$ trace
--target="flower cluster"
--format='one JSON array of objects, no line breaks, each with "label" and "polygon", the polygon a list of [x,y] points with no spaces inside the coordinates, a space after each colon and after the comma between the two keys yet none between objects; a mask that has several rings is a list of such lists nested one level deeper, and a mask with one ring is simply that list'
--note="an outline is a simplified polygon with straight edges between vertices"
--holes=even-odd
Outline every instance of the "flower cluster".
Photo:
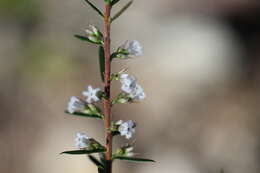
[{"label": "flower cluster", "polygon": [[[88,157],[97,167],[98,173],[112,173],[112,164],[114,160],[124,160],[138,162],[154,162],[153,160],[136,157],[132,145],[127,144],[120,147],[114,152],[112,150],[113,146],[113,137],[119,135],[128,139],[132,138],[136,131],[136,123],[131,120],[125,121],[121,120],[117,121],[111,121],[112,117],[112,107],[116,104],[120,103],[121,104],[131,103],[145,99],[146,96],[143,89],[135,77],[126,73],[126,69],[124,69],[119,72],[111,74],[112,68],[112,62],[116,59],[129,59],[133,57],[143,55],[143,48],[138,40],[127,41],[116,49],[110,54],[111,45],[110,30],[112,22],[120,16],[133,2],[132,0],[125,4],[122,9],[115,13],[111,13],[112,7],[121,1],[119,0],[104,0],[105,4],[104,11],[95,6],[90,0],[85,0],[85,2],[99,14],[104,21],[104,33],[100,32],[96,26],[90,25],[88,29],[85,30],[85,35],[73,35],[82,41],[85,41],[93,44],[98,45],[98,55],[100,74],[104,90],[98,88],[94,88],[89,85],[82,93],[83,99],[73,96],[69,100],[66,112],[67,113],[74,116],[78,116],[86,118],[94,118],[104,121],[105,140],[106,142],[105,147],[93,138],[88,137],[85,133],[76,133],[75,144],[76,150],[63,151],[62,154],[82,155],[80,154],[88,155]],[[114,81],[120,81],[121,85],[121,91],[114,97],[111,93],[112,88],[110,84]],[[103,105],[103,110],[97,102],[102,101]],[[95,154],[99,153],[99,159]],[[112,17],[111,14],[115,14]]]},{"label": "flower cluster", "polygon": [[81,100],[78,98],[74,96],[71,97],[69,103],[68,102],[68,107],[67,109],[69,113],[73,114],[75,112],[82,112],[86,110],[87,109],[87,105],[92,103],[95,102],[99,101],[101,96],[100,97],[100,93],[101,89],[98,88],[94,89],[89,85],[87,88],[88,90],[82,92],[83,96],[86,96],[85,101]]},{"label": "flower cluster", "polygon": [[84,102],[77,98],[78,97],[72,96],[70,99],[69,103],[68,104],[68,109],[67,107],[68,112],[72,114],[72,113],[76,112],[80,112],[84,110],[85,109],[85,105]]},{"label": "flower cluster", "polygon": [[130,97],[135,100],[143,100],[146,96],[142,87],[138,84],[136,79],[135,77],[128,74],[121,74],[120,79],[121,84],[122,84],[121,88],[125,93],[129,94]]}]

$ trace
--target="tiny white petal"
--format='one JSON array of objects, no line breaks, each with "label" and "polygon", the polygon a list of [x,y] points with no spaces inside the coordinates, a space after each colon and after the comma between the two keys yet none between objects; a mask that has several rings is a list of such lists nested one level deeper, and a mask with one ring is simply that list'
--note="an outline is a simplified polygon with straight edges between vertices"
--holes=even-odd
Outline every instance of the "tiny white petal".
[{"label": "tiny white petal", "polygon": [[126,147],[126,152],[132,152],[134,148],[132,147],[128,147],[127,149]]},{"label": "tiny white petal", "polygon": [[73,113],[77,111],[81,111],[84,110],[85,107],[83,102],[76,97],[74,96],[73,95],[70,99],[69,104],[68,102],[68,107],[67,109],[69,113]]},{"label": "tiny white petal", "polygon": [[128,52],[133,55],[138,56],[142,55],[143,53],[143,49],[141,45],[137,40],[132,40],[134,41],[129,42]]},{"label": "tiny white petal", "polygon": [[98,29],[93,25],[89,25],[90,29],[92,30],[94,34],[97,34],[98,33]]},{"label": "tiny white petal", "polygon": [[128,157],[133,157],[135,154],[132,152],[130,152],[125,155]]},{"label": "tiny white petal", "polygon": [[79,149],[83,149],[89,147],[90,143],[90,139],[89,141],[90,138],[84,133],[77,133],[76,135],[75,142],[75,146]]},{"label": "tiny white petal", "polygon": [[93,32],[91,30],[87,29],[84,31],[88,34],[86,35],[93,35]]},{"label": "tiny white petal", "polygon": [[127,139],[130,139],[132,137],[132,133],[128,133],[125,135]]},{"label": "tiny white petal", "polygon": [[116,125],[121,125],[123,122],[123,120],[120,120],[116,122]]}]

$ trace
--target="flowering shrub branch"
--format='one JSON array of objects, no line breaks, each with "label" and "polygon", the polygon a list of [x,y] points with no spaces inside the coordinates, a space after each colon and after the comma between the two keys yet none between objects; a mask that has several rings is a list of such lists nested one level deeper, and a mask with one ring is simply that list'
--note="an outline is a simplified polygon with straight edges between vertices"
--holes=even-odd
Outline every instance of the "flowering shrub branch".
[{"label": "flowering shrub branch", "polygon": [[[77,150],[65,151],[60,154],[82,155],[83,154],[87,155],[91,162],[95,164],[99,173],[112,173],[112,164],[114,160],[122,160],[138,162],[154,162],[153,160],[136,157],[134,152],[133,154],[133,146],[129,144],[125,144],[113,153],[112,149],[113,137],[117,135],[123,136],[127,139],[131,139],[136,131],[136,123],[131,120],[126,121],[120,120],[113,123],[111,116],[111,109],[113,105],[131,103],[144,100],[146,96],[143,89],[135,77],[126,73],[126,69],[116,73],[111,73],[111,64],[114,59],[127,59],[142,55],[143,53],[143,49],[141,45],[138,41],[127,41],[116,49],[116,51],[111,54],[110,41],[110,24],[119,17],[130,7],[134,0],[131,0],[111,18],[111,13],[112,7],[117,4],[121,0],[104,0],[105,4],[105,8],[104,13],[91,2],[89,0],[85,0],[102,18],[104,21],[104,29],[103,34],[96,26],[90,25],[86,31],[85,35],[75,35],[75,37],[83,41],[95,44],[99,46],[99,59],[101,79],[104,84],[104,88],[103,92],[100,88],[94,88],[90,85],[87,86],[86,90],[82,92],[83,99],[74,96],[70,98],[67,109],[65,112],[71,115],[99,119],[104,121],[105,129],[105,139],[106,143],[103,145],[94,139],[81,132],[76,134],[75,143]],[[120,81],[122,91],[112,100],[110,92],[111,88],[111,81]],[[97,104],[99,102],[103,102],[103,110]],[[94,153],[99,153],[99,158],[95,157]]]}]

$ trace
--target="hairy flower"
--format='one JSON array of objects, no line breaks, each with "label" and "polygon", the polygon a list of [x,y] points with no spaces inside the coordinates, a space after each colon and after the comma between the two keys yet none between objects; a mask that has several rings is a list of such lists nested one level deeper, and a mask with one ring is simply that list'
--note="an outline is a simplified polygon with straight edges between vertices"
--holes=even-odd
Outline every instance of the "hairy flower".
[{"label": "hairy flower", "polygon": [[84,133],[80,133],[80,132],[76,134],[75,142],[75,146],[79,149],[84,149],[90,146],[90,138]]},{"label": "hairy flower", "polygon": [[121,74],[120,77],[120,81],[122,85],[121,88],[124,92],[129,93],[131,93],[134,88],[135,88],[136,84],[136,78],[133,76],[128,75],[130,74]]},{"label": "hairy flower", "polygon": [[73,113],[79,111],[83,111],[85,108],[85,106],[83,102],[76,97],[74,96],[73,95],[70,99],[69,104],[68,102],[68,107],[67,109],[69,113]]},{"label": "hairy flower", "polygon": [[94,90],[90,84],[87,88],[88,89],[87,91],[83,91],[82,94],[87,97],[86,102],[91,103],[99,101],[100,99],[98,95],[101,90],[100,88],[95,88]]},{"label": "hairy flower", "polygon": [[130,120],[126,122],[120,122],[121,124],[119,126],[118,131],[119,131],[121,136],[124,136],[128,139],[130,139],[132,136],[134,132],[135,134],[135,130],[136,124],[131,120]]},{"label": "hairy flower", "polygon": [[121,88],[124,92],[128,93],[131,98],[137,100],[143,100],[146,96],[143,89],[137,82],[137,81],[135,77],[128,74],[121,74],[120,77],[120,81],[122,85]]},{"label": "hairy flower", "polygon": [[135,41],[131,41],[129,44],[129,45],[128,49],[127,49],[130,54],[137,56],[141,56],[143,53],[143,49],[141,45],[138,41],[134,40]]},{"label": "hairy flower", "polygon": [[127,52],[129,55],[140,56],[143,54],[143,49],[141,45],[137,40],[132,40],[134,41],[126,41],[124,45],[121,46],[121,48],[122,48],[127,51]]}]

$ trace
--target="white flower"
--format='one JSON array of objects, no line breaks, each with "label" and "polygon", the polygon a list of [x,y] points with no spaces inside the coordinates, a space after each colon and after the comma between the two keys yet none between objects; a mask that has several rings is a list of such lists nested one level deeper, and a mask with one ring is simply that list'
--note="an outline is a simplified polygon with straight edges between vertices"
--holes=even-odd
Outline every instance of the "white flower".
[{"label": "white flower", "polygon": [[125,136],[128,140],[129,139],[132,137],[133,133],[135,133],[135,126],[136,126],[134,122],[131,120],[128,121],[121,124],[120,125],[118,129],[120,133],[121,136]]},{"label": "white flower", "polygon": [[135,88],[136,84],[136,78],[133,76],[131,76],[127,74],[121,74],[120,77],[120,81],[122,85],[121,88],[124,92],[129,93],[131,93],[134,88]]},{"label": "white flower", "polygon": [[90,138],[84,133],[77,133],[76,135],[75,142],[75,146],[79,149],[84,149],[88,147],[89,147],[90,143]]},{"label": "white flower", "polygon": [[79,111],[81,111],[85,109],[85,106],[83,102],[76,97],[74,96],[73,95],[70,99],[69,104],[68,102],[68,107],[67,109],[69,113],[73,113]]},{"label": "white flower", "polygon": [[99,91],[101,91],[101,89],[99,88],[93,89],[92,86],[91,87],[89,84],[88,89],[87,91],[83,91],[82,94],[87,97],[86,102],[91,103],[99,101],[100,99],[98,95]]},{"label": "white flower", "polygon": [[132,41],[129,43],[128,52],[133,55],[138,56],[142,55],[143,53],[143,49],[141,45],[138,41],[134,40],[135,41]]},{"label": "white flower", "polygon": [[130,55],[139,56],[143,54],[143,49],[141,45],[137,40],[132,40],[134,41],[126,41],[126,43],[121,47],[126,50],[127,50]]},{"label": "white flower", "polygon": [[121,88],[124,92],[128,93],[131,98],[137,100],[143,100],[146,96],[142,87],[138,84],[137,85],[137,81],[136,78],[127,74],[121,74],[120,77],[120,81],[122,85]]}]

